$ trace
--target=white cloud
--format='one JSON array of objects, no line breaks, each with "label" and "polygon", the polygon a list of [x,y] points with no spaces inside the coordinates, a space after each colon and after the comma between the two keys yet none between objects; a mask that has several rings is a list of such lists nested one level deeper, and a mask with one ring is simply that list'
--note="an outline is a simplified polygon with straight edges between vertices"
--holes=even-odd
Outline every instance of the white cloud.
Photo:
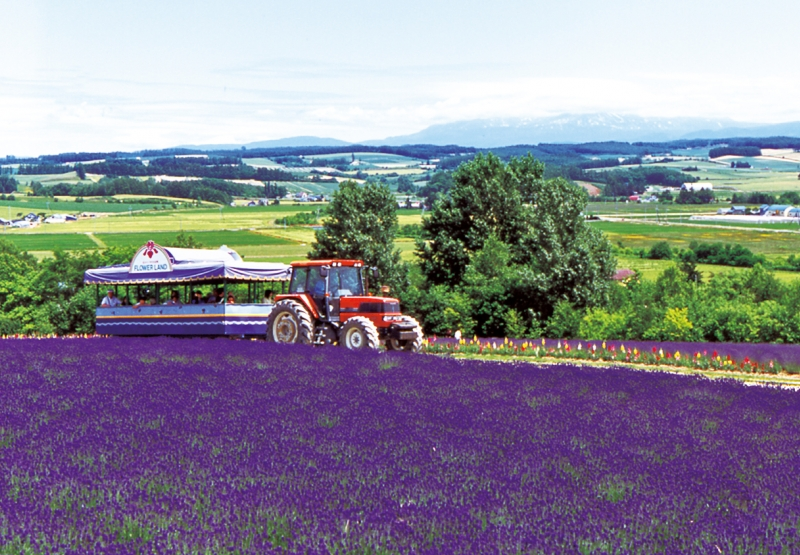
[{"label": "white cloud", "polygon": [[81,150],[130,150],[202,143],[246,142],[300,135],[319,135],[355,141],[412,133],[433,124],[481,118],[533,117],[563,113],[609,112],[672,117],[684,116],[729,117],[744,121],[778,122],[800,119],[800,109],[795,100],[800,93],[800,80],[790,75],[747,78],[739,74],[647,73],[594,76],[531,76],[508,71],[507,67],[494,68],[461,66],[378,68],[353,64],[334,70],[315,63],[281,62],[269,67],[249,67],[228,71],[211,71],[187,81],[96,79],[85,74],[30,77],[24,81],[0,80],[0,119],[4,132],[0,138],[0,153],[22,155]]}]

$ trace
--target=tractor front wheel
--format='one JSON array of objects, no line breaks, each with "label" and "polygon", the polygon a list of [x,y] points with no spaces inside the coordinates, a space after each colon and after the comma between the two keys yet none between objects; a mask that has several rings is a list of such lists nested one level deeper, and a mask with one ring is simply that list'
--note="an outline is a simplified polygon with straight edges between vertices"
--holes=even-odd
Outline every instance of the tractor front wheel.
[{"label": "tractor front wheel", "polygon": [[340,331],[339,336],[339,345],[350,350],[373,349],[378,349],[380,344],[377,328],[369,319],[362,317],[352,317],[345,322]]},{"label": "tractor front wheel", "polygon": [[402,340],[390,338],[386,339],[386,346],[387,350],[403,350],[417,353],[422,349],[423,335],[421,326],[414,318],[406,317],[406,320],[414,324],[414,328],[413,330],[416,334],[415,338],[413,339]]},{"label": "tractor front wheel", "polygon": [[293,300],[283,300],[276,303],[267,321],[267,341],[278,343],[290,344],[294,343],[313,344],[313,328],[311,318],[307,310],[299,303]]}]

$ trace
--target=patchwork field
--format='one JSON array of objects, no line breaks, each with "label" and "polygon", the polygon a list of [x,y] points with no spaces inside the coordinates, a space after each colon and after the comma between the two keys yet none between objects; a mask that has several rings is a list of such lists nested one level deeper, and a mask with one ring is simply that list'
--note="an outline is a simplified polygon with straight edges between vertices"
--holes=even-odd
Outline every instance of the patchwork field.
[{"label": "patchwork field", "polygon": [[722,243],[741,244],[758,254],[762,254],[768,257],[786,256],[800,252],[800,233],[776,233],[731,226],[727,228],[673,224],[666,225],[653,223],[635,222],[600,221],[591,223],[592,226],[604,232],[615,246],[622,242],[623,247],[638,248],[650,248],[654,244],[661,241],[668,241],[673,248],[687,248],[691,241],[710,243]]},{"label": "patchwork field", "polygon": [[800,550],[797,459],[800,443],[797,392],[662,373],[609,368],[458,361],[425,355],[360,353],[225,340],[132,339],[12,340],[0,342],[0,409],[4,416],[0,430],[0,553],[384,553],[707,553],[788,554]]}]

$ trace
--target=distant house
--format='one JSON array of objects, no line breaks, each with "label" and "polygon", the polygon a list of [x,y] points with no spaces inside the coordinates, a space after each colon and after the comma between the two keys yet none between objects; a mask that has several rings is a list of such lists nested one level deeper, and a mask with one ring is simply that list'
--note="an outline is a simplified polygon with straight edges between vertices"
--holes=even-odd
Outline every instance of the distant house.
[{"label": "distant house", "polygon": [[729,212],[729,214],[734,215],[744,215],[746,212],[746,207],[744,206],[732,206]]},{"label": "distant house", "polygon": [[800,218],[800,208],[796,207],[793,207],[788,210],[787,211],[785,215],[788,217],[795,218]]},{"label": "distant house", "polygon": [[694,183],[683,183],[681,187],[682,190],[690,191],[713,190],[713,184],[708,182],[698,182]]}]

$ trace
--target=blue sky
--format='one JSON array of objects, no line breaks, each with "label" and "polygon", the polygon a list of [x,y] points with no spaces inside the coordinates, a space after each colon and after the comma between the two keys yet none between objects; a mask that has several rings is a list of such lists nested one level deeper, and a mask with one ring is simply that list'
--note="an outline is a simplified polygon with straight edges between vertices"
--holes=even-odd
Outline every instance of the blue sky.
[{"label": "blue sky", "polygon": [[0,154],[27,155],[69,151],[158,148],[190,143],[244,142],[312,134],[355,141],[416,132],[432,124],[489,117],[526,117],[599,111],[648,116],[704,116],[768,123],[800,120],[800,77],[795,66],[800,46],[800,3],[787,0],[672,1],[668,3],[643,0],[479,1],[304,1],[284,2],[232,0],[224,3],[193,0],[118,2],[90,0],[0,0],[4,23],[0,41]]}]

